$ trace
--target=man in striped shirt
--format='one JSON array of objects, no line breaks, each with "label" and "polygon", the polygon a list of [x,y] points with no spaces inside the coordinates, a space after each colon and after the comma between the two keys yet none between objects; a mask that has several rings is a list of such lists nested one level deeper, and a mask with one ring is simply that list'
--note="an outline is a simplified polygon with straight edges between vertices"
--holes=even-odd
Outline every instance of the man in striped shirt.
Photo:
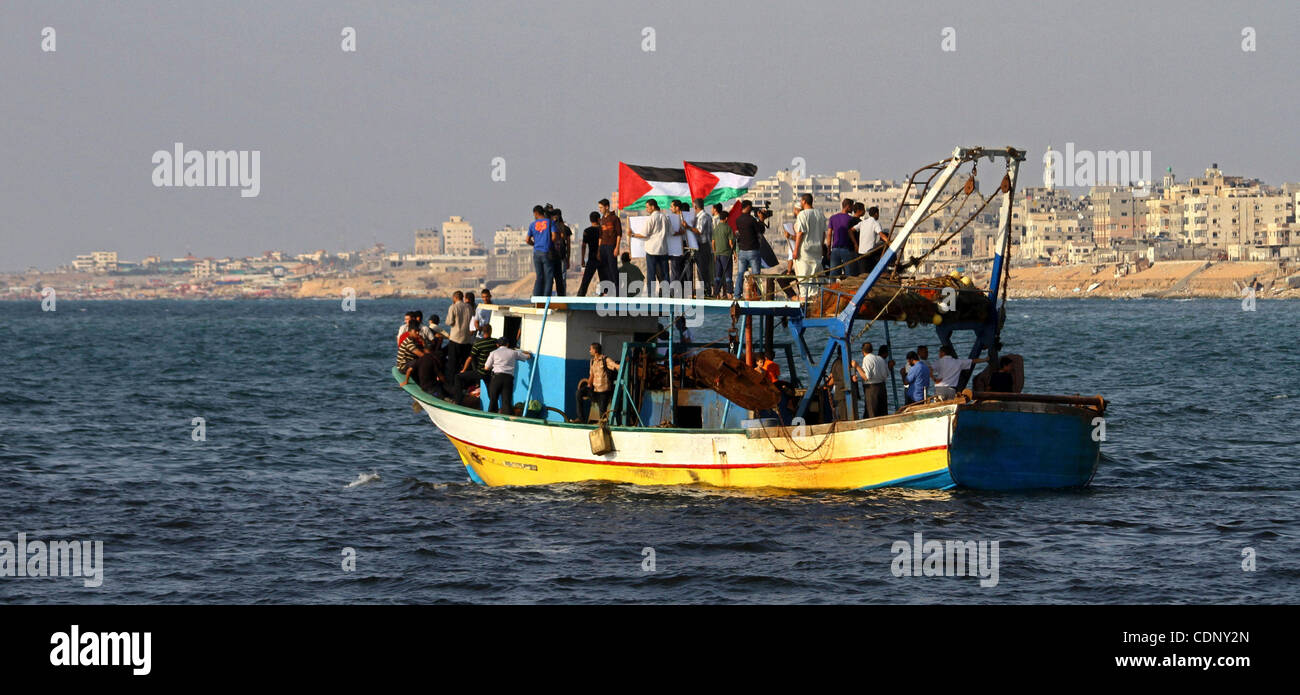
[{"label": "man in striped shirt", "polygon": [[480,381],[492,377],[485,367],[488,356],[497,348],[497,341],[491,335],[492,330],[490,324],[484,324],[479,328],[483,333],[483,337],[473,343],[463,364],[453,383],[458,401],[462,399],[464,394],[480,386]]},{"label": "man in striped shirt", "polygon": [[[601,344],[592,342],[589,349],[590,361],[588,382],[592,392],[592,399],[601,417],[605,414],[609,406],[613,392],[610,376],[610,372],[620,369],[620,364],[603,354]],[[585,418],[585,414],[580,416]]]},{"label": "man in striped shirt", "polygon": [[441,340],[440,336],[435,335],[432,344],[426,343],[419,333],[419,317],[412,316],[409,320],[408,329],[398,338],[397,368],[406,376],[400,385],[405,387],[414,375],[420,388],[430,395],[444,398],[446,394],[442,386],[442,373],[444,369],[444,357],[442,349],[438,344]]}]

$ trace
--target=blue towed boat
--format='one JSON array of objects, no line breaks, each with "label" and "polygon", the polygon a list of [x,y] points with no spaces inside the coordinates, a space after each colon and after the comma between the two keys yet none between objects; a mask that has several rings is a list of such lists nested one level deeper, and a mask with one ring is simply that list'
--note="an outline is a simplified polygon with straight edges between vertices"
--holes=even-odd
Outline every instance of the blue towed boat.
[{"label": "blue towed boat", "polygon": [[1100,397],[1094,398],[973,393],[974,401],[958,407],[949,453],[949,473],[956,485],[972,489],[1003,490],[1082,487],[1088,485],[1095,474],[1100,458],[1100,442],[1092,436],[1106,404]]}]

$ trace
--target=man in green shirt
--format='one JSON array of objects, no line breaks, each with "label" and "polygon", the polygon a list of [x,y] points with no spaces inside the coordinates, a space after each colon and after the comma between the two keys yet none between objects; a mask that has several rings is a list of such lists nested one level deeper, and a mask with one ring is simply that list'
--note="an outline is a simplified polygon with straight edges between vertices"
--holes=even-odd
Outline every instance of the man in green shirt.
[{"label": "man in green shirt", "polygon": [[730,297],[732,287],[734,282],[733,275],[733,262],[736,247],[734,234],[728,223],[721,204],[713,204],[714,220],[711,244],[715,266],[713,281],[713,293],[716,298]]},{"label": "man in green shirt", "polygon": [[[645,277],[641,270],[632,262],[629,252],[623,252],[621,256],[621,263],[619,270],[620,293],[624,296],[640,296],[644,291],[644,285]],[[634,288],[632,283],[638,283]]]},{"label": "man in green shirt", "polygon": [[486,372],[485,365],[488,355],[498,347],[497,342],[491,335],[492,331],[490,324],[485,324],[479,327],[483,337],[479,338],[470,346],[469,353],[454,381],[453,386],[455,390],[453,396],[458,403],[463,400],[463,396],[479,385],[481,380],[490,378],[490,374]]}]

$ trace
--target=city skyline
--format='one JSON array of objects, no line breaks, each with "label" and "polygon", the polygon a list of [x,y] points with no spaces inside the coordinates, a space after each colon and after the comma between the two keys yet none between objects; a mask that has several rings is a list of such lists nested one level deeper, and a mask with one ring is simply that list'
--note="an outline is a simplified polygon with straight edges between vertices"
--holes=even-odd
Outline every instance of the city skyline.
[{"label": "city skyline", "polygon": [[[809,171],[861,170],[868,176],[895,180],[961,145],[998,143],[1027,148],[1035,165],[1048,145],[1152,152],[1153,169],[1190,177],[1215,162],[1225,171],[1278,184],[1297,180],[1289,69],[1300,57],[1295,6],[1233,8],[1211,3],[1099,4],[1057,8],[1017,2],[994,10],[955,2],[904,8],[826,2],[792,15],[777,6],[667,3],[650,8],[609,7],[592,2],[511,9],[512,23],[500,22],[501,4],[478,3],[453,9],[300,4],[258,8],[84,8],[10,4],[0,10],[0,67],[11,79],[0,112],[7,123],[0,250],[4,270],[56,266],[79,254],[112,247],[126,258],[249,255],[271,248],[346,250],[379,244],[404,249],[413,231],[456,213],[473,223],[485,245],[492,229],[525,223],[533,203],[553,202],[575,221],[616,187],[617,161],[662,164],[688,159],[753,161],[764,178],[802,158]],[[176,143],[194,148],[261,152],[260,192],[250,198],[231,188],[159,187],[150,157]],[[542,26],[572,26],[539,51],[529,39]],[[342,28],[355,27],[356,52],[340,50]],[[57,30],[57,50],[42,51],[43,28]],[[942,46],[951,27],[954,51]],[[1245,51],[1246,28],[1257,43]]]}]

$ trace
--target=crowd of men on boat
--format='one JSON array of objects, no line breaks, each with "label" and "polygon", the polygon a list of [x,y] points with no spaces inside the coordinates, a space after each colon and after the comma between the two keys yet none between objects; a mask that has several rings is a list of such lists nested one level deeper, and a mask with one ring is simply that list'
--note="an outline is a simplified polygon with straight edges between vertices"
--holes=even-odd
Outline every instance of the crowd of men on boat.
[{"label": "crowd of men on boat", "polygon": [[481,306],[476,308],[472,291],[454,291],[445,322],[439,315],[431,315],[426,323],[421,310],[407,311],[398,332],[396,368],[405,375],[403,387],[413,378],[421,389],[432,396],[462,404],[467,397],[478,398],[484,385],[494,410],[500,410],[507,404],[513,405],[514,370],[518,361],[532,359],[531,353],[513,348],[506,336],[494,337],[490,321],[492,296],[489,289],[481,289]]},{"label": "crowd of men on boat", "polygon": [[[899,370],[904,389],[901,407],[933,397],[948,399],[956,397],[962,373],[971,370],[975,364],[987,362],[985,358],[958,359],[952,346],[940,345],[938,358],[931,362],[928,346],[921,345],[906,354],[905,363]],[[854,381],[862,385],[863,419],[889,414],[887,390],[885,385],[896,365],[890,354],[889,346],[883,344],[873,353],[873,343],[867,342],[862,345],[862,361],[852,360],[850,364]],[[999,361],[998,369],[990,371],[987,390],[1009,393],[1014,391],[1014,359],[1004,356]]]},{"label": "crowd of men on boat", "polygon": [[[491,290],[482,289],[480,306],[476,308],[473,292],[454,291],[445,324],[439,315],[431,315],[426,322],[422,310],[407,311],[398,330],[396,367],[405,377],[400,385],[405,386],[412,380],[429,395],[463,405],[468,402],[477,408],[484,388],[487,394],[487,411],[515,415],[514,378],[518,362],[535,359],[531,352],[515,348],[507,336],[494,337],[491,322]],[[906,363],[898,371],[904,388],[901,407],[935,396],[945,399],[955,397],[961,374],[985,359],[958,359],[950,346],[940,346],[938,359],[931,361],[927,345],[921,345],[906,354]],[[850,362],[853,383],[861,387],[862,418],[878,417],[890,413],[887,385],[896,366],[887,344],[875,349],[868,341],[861,346],[862,358]],[[603,354],[601,344],[594,342],[589,345],[589,375],[578,387],[602,417],[608,412],[619,362]],[[1014,361],[1003,356],[996,371],[991,372],[988,391],[1013,392]],[[783,384],[781,369],[771,352],[761,352],[753,367],[774,384]],[[687,344],[692,337],[680,316],[675,327]],[[834,371],[825,381],[828,391],[837,387]]]},{"label": "crowd of men on boat", "polygon": [[[657,200],[646,201],[647,222],[640,232],[627,230],[607,199],[601,199],[588,215],[589,224],[579,237],[582,277],[575,296],[614,293],[620,295],[661,294],[664,288],[682,288],[682,294],[721,299],[742,297],[746,274],[761,274],[764,268],[765,238],[773,210],[755,206],[751,200],[741,200],[738,216],[731,216],[720,202],[706,208],[704,200],[670,200],[665,211]],[[846,198],[841,203],[841,212],[828,217],[815,208],[812,194],[803,194],[795,208],[795,223],[782,230],[788,249],[784,272],[801,277],[857,275],[870,271],[890,238],[879,223],[879,208]],[[574,235],[561,210],[548,204],[534,206],[525,241],[532,247],[534,274],[533,296],[568,296],[566,280]],[[633,260],[629,251],[634,238],[644,247],[644,273]]]},{"label": "crowd of men on boat", "polygon": [[[532,352],[515,348],[508,336],[494,337],[491,322],[491,290],[481,289],[481,305],[476,309],[473,292],[454,291],[445,322],[435,313],[425,321],[422,310],[407,311],[398,330],[396,367],[405,376],[400,386],[405,386],[412,380],[429,395],[457,404],[473,403],[476,408],[486,388],[488,411],[515,415],[514,378],[518,362],[534,360]],[[619,368],[619,363],[605,356],[599,343],[591,343],[590,348],[590,373],[585,385],[589,397],[601,413],[606,412],[612,399],[613,375]]]},{"label": "crowd of men on boat", "polygon": [[[705,297],[740,297],[746,273],[762,272],[762,245],[771,211],[743,200],[734,223],[720,203],[706,211],[703,200],[694,200],[694,217],[683,216],[685,203],[674,199],[665,213],[653,199],[646,204],[649,219],[641,233],[627,232],[607,199],[601,199],[582,235],[583,276],[577,295],[585,297],[594,278],[622,293],[649,278],[653,283],[700,283]],[[486,388],[488,411],[515,415],[514,378],[518,362],[535,359],[532,353],[517,348],[509,336],[494,336],[491,321],[492,292],[484,288],[476,308],[474,291],[454,291],[446,319],[432,314],[426,322],[421,310],[407,312],[397,334],[397,367],[404,375],[403,387],[412,380],[429,395],[460,404],[479,404]],[[814,207],[812,195],[801,196],[795,221],[784,233],[791,245],[786,269],[797,276],[862,274],[873,268],[889,238],[878,223],[879,209],[848,199],[842,201],[841,212],[828,218]],[[534,296],[565,295],[565,277],[572,235],[560,209],[537,205],[527,234],[536,273]],[[932,362],[926,345],[906,353],[906,363],[897,369],[903,384],[903,399],[898,408],[934,397],[955,397],[962,374],[984,359],[958,359],[949,345],[940,348],[938,358]],[[887,345],[862,344],[862,359],[850,361],[853,389],[860,387],[864,419],[890,413],[886,379],[892,380],[896,366]],[[604,355],[599,343],[590,344],[590,372],[580,387],[602,416],[609,409],[618,362]],[[989,390],[1012,392],[1013,361],[1005,357],[990,375]],[[775,384],[783,384],[780,367],[771,353],[761,353],[753,367]],[[646,254],[646,275],[620,250],[633,236],[642,240]],[[692,342],[682,316],[674,326],[683,342]],[[824,383],[828,391],[837,388],[834,370]],[[696,243],[684,243],[684,235],[695,235]]]}]

